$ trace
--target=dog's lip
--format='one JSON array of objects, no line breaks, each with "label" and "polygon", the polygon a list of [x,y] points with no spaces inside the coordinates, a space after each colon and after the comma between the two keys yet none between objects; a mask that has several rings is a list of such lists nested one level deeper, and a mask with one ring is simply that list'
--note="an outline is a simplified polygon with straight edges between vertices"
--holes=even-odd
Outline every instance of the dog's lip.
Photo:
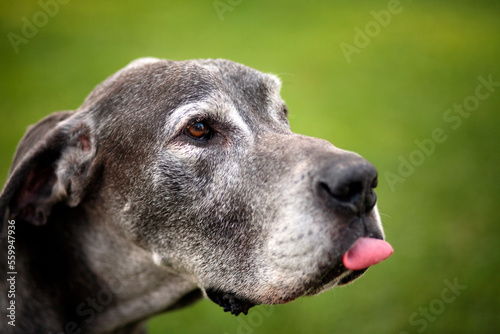
[{"label": "dog's lip", "polygon": [[343,264],[341,259],[334,264],[323,270],[321,276],[313,281],[305,295],[315,295],[320,292],[331,287],[338,285],[343,285],[347,284],[363,274],[367,270],[365,269],[352,271],[346,268]]},{"label": "dog's lip", "polygon": [[345,285],[353,281],[364,273],[368,268],[366,268],[364,269],[351,271],[349,274],[341,278],[337,284],[338,285]]},{"label": "dog's lip", "polygon": [[355,240],[355,242],[345,251],[341,257],[336,259],[333,264],[321,270],[322,274],[311,286],[306,294],[311,295],[315,294],[329,285],[344,285],[351,282],[363,274],[369,267],[382,261],[391,255],[393,251],[391,245],[380,238],[366,237],[362,237]]}]

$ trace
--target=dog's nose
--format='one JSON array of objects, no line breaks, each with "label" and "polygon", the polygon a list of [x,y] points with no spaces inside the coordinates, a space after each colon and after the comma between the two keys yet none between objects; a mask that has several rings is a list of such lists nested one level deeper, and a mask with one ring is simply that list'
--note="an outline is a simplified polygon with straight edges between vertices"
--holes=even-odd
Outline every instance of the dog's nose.
[{"label": "dog's nose", "polygon": [[377,185],[377,171],[373,165],[367,161],[357,156],[353,156],[348,158],[343,158],[332,163],[323,169],[317,181],[317,188],[320,196],[324,198],[329,204],[334,206],[334,209],[340,210],[346,213],[351,214],[361,215],[372,210],[376,202],[376,196],[374,189]]}]

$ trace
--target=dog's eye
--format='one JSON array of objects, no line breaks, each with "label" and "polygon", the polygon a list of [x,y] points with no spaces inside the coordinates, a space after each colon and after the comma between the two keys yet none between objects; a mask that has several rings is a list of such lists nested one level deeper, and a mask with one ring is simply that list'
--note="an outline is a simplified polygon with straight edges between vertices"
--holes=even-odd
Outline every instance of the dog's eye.
[{"label": "dog's eye", "polygon": [[289,111],[286,105],[284,105],[283,108],[283,112],[286,118],[287,116],[288,118],[289,112]]},{"label": "dog's eye", "polygon": [[190,137],[197,140],[204,140],[209,139],[212,137],[213,133],[209,126],[203,122],[195,122],[187,127],[185,133]]}]

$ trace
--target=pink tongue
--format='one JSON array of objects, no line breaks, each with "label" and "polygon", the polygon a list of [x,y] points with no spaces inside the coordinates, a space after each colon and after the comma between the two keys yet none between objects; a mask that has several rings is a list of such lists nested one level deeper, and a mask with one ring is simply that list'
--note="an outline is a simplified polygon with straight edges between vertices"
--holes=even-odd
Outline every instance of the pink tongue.
[{"label": "pink tongue", "polygon": [[353,270],[358,270],[367,268],[372,265],[376,264],[389,257],[393,253],[393,249],[391,245],[385,241],[378,239],[364,237],[357,240],[353,246],[343,255],[343,263],[346,268]]}]

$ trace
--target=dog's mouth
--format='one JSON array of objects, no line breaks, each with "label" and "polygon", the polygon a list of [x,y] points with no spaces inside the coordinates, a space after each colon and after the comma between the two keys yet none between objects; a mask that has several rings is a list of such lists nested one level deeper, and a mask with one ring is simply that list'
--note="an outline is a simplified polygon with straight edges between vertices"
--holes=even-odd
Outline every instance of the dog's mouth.
[{"label": "dog's mouth", "polygon": [[393,252],[392,246],[384,240],[374,238],[364,237],[358,239],[343,255],[341,259],[331,266],[326,268],[321,276],[311,287],[306,293],[306,295],[314,295],[327,288],[337,285],[343,285],[348,284],[363,274],[369,267],[378,263],[389,257]]},{"label": "dog's mouth", "polygon": [[359,270],[349,270],[340,262],[322,271],[322,275],[317,279],[313,281],[309,288],[304,294],[306,296],[312,296],[329,289],[335,286],[341,285],[345,285],[353,281],[362,275],[368,268],[363,269]]},{"label": "dog's mouth", "polygon": [[[343,255],[341,259],[332,265],[321,270],[322,274],[312,283],[304,294],[308,296],[316,294],[330,287],[337,285],[345,285],[362,275],[369,267],[382,261],[389,257],[393,252],[392,246],[384,240],[372,238],[364,237],[358,239]],[[248,310],[256,304],[247,299],[236,294],[215,289],[207,289],[206,292],[208,297],[213,301],[223,307],[225,312],[230,312],[235,315],[242,313],[247,314]]]}]

